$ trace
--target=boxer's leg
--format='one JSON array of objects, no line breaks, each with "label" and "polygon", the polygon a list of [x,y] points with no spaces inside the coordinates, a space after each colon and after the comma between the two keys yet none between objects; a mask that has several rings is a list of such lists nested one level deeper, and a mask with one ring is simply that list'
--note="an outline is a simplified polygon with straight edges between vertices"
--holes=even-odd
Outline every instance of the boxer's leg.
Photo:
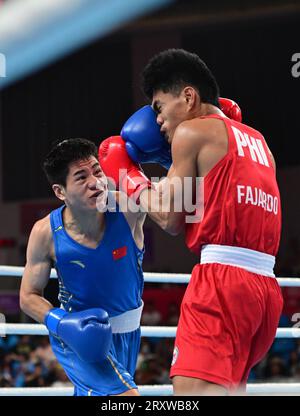
[{"label": "boxer's leg", "polygon": [[180,376],[174,376],[172,380],[173,383],[174,395],[184,395],[182,396],[189,395],[193,396],[202,395],[215,395],[219,396],[227,394],[227,390],[223,386],[200,379],[190,377]]}]

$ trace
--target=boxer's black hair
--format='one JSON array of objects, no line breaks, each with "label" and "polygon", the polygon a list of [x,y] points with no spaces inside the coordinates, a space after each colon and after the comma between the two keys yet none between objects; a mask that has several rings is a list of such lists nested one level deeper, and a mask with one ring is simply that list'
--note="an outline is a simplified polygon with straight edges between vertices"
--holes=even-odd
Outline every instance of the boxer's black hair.
[{"label": "boxer's black hair", "polygon": [[171,93],[177,96],[184,87],[189,85],[195,88],[198,92],[202,101],[219,107],[218,99],[219,97],[219,87],[213,74],[202,60],[195,54],[182,49],[168,49],[157,54],[147,64],[142,73],[142,89],[147,98],[152,100],[154,93],[160,90],[166,93]]},{"label": "boxer's black hair", "polygon": [[81,160],[86,160],[93,156],[98,159],[98,151],[96,145],[92,142],[86,139],[74,138],[56,142],[48,154],[43,162],[43,169],[50,184],[59,184],[65,187],[67,176],[69,172],[69,165],[73,162]]}]

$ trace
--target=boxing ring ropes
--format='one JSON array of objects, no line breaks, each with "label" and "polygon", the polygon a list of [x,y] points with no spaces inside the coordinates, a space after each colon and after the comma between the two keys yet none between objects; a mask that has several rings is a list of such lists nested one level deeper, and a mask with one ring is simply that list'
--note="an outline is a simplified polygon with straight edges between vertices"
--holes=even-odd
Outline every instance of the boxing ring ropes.
[{"label": "boxing ring ropes", "polygon": [[[73,396],[73,387],[67,387],[56,388],[52,387],[11,387],[9,388],[0,388],[0,396]],[[300,395],[300,383],[249,383],[246,390],[248,395]],[[48,331],[44,325],[40,324],[18,324],[0,323],[0,334],[31,335],[48,335]],[[145,282],[152,283],[172,283],[181,284],[188,283],[190,278],[190,274],[150,273],[144,273]],[[176,334],[176,327],[164,326],[157,327],[153,326],[142,326],[141,331],[142,337],[157,337],[174,338]],[[138,387],[142,396],[168,396],[173,394],[172,385],[146,385]],[[300,328],[293,327],[291,328],[277,328],[276,338],[300,338]],[[21,277],[24,271],[24,267],[4,266],[0,266],[0,276],[8,276]],[[300,287],[300,278],[276,278],[281,287]],[[56,271],[52,268],[50,278],[57,278]]]}]

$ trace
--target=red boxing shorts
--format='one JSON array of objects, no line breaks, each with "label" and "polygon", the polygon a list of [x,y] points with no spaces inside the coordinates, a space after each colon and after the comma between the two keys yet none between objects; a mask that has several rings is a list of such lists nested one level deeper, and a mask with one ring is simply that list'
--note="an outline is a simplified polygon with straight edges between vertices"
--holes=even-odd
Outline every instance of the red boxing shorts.
[{"label": "red boxing shorts", "polygon": [[240,387],[245,387],[251,368],[263,358],[271,346],[274,339],[283,305],[281,290],[275,278],[256,274],[239,267],[215,263],[199,264],[194,267],[191,278],[182,302],[181,311],[176,337],[170,376],[183,376],[197,378],[220,385],[232,391]]}]

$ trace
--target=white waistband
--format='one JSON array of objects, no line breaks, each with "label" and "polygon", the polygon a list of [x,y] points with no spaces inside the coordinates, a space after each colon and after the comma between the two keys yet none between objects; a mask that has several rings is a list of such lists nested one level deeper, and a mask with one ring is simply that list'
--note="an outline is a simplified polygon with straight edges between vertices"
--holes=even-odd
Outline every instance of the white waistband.
[{"label": "white waistband", "polygon": [[[140,326],[140,322],[143,308],[144,304],[142,300],[142,303],[140,307],[132,310],[130,310],[119,315],[112,317],[108,318],[111,325],[112,333],[123,333],[132,332],[139,328]],[[64,306],[60,303],[60,308],[65,310]]]},{"label": "white waistband", "polygon": [[140,327],[140,322],[143,308],[144,304],[142,303],[140,307],[132,310],[130,310],[119,315],[112,317],[108,318],[111,325],[112,331],[112,333],[125,333],[134,331]]},{"label": "white waistband", "polygon": [[201,252],[201,257],[200,264],[211,263],[218,263],[230,265],[246,269],[251,272],[271,277],[275,277],[273,270],[275,263],[275,257],[271,255],[253,250],[239,247],[220,245],[215,245],[212,244],[208,245],[203,245]]}]

